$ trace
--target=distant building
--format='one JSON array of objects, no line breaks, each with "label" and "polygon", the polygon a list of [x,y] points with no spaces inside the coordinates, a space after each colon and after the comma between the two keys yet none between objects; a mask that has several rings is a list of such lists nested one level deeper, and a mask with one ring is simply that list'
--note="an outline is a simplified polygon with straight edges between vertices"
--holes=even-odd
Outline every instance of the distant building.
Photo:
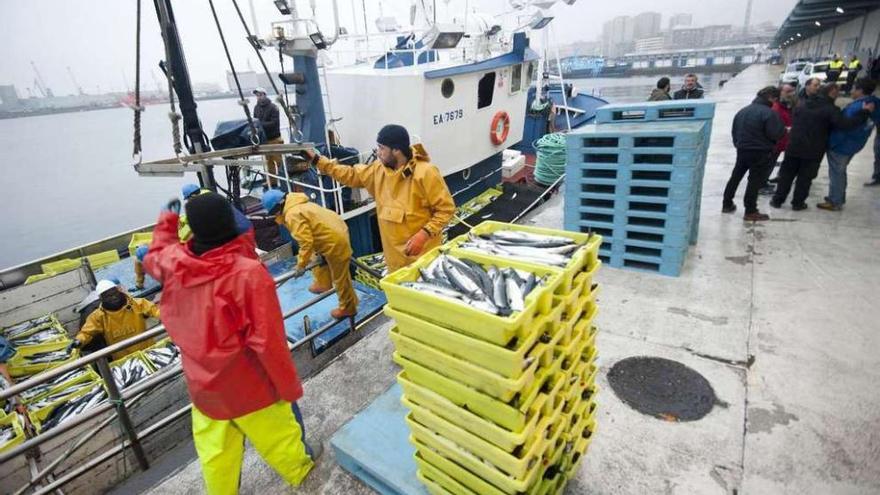
[{"label": "distant building", "polygon": [[656,12],[644,12],[635,16],[633,20],[634,25],[633,30],[633,34],[634,40],[649,38],[653,38],[659,34],[661,30],[661,14]]},{"label": "distant building", "polygon": [[668,22],[668,29],[671,30],[677,27],[687,27],[692,25],[693,20],[693,16],[691,14],[679,13],[671,16]]},{"label": "distant building", "polygon": [[732,25],[714,25],[697,28],[698,27],[676,27],[670,33],[670,45],[674,48],[698,48],[714,46],[727,42],[733,38],[734,31]]},{"label": "distant building", "polygon": [[[272,94],[272,85],[268,77],[264,72],[248,71],[237,71],[238,78],[242,89],[246,96],[250,95],[255,88],[262,87]],[[234,77],[231,72],[227,72],[227,84],[231,92],[237,91]],[[281,83],[276,74],[271,74],[279,88]]]},{"label": "distant building", "polygon": [[641,53],[661,50],[665,47],[666,43],[665,44],[666,38],[663,36],[656,36],[654,37],[638,39],[635,42],[635,53]]},{"label": "distant building", "polygon": [[577,42],[567,45],[563,45],[559,47],[559,54],[560,58],[563,58],[577,56],[586,56],[590,57],[601,56],[602,52],[602,41],[590,41],[588,42]]},{"label": "distant building", "polygon": [[604,23],[602,33],[602,53],[607,57],[617,57],[629,52],[634,48],[634,21],[632,17],[628,16],[618,16],[611,20]]},{"label": "distant building", "polygon": [[0,108],[8,111],[20,108],[21,106],[21,102],[14,85],[0,85]]}]

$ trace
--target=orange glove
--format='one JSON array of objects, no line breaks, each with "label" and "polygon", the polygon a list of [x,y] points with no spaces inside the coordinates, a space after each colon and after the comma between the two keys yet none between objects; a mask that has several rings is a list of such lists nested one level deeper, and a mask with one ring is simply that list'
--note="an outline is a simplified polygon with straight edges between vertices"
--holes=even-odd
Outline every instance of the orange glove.
[{"label": "orange glove", "polygon": [[425,245],[430,238],[430,234],[424,229],[421,229],[406,242],[404,253],[408,256],[417,256],[421,254],[424,249]]}]

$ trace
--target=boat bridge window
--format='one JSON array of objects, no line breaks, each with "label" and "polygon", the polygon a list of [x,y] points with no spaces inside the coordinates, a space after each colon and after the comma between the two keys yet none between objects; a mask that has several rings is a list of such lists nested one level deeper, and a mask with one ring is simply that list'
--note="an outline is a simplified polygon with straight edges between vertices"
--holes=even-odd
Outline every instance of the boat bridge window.
[{"label": "boat bridge window", "polygon": [[449,98],[453,95],[455,86],[453,80],[450,78],[445,78],[441,84],[441,93],[445,98]]},{"label": "boat bridge window", "polygon": [[527,89],[535,78],[535,63],[531,61],[528,65],[527,74],[527,79],[523,81],[523,89]]},{"label": "boat bridge window", "polygon": [[493,100],[496,77],[496,72],[490,72],[483,75],[478,84],[478,109],[487,107],[491,105]]},{"label": "boat bridge window", "polygon": [[511,80],[509,88],[511,94],[519,92],[521,90],[522,82],[522,64],[518,64],[511,67]]}]

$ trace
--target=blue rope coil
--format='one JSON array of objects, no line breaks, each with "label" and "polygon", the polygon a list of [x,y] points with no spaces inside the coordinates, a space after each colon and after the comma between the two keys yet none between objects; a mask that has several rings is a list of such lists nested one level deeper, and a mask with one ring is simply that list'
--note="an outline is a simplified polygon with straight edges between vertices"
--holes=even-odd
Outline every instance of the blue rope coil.
[{"label": "blue rope coil", "polygon": [[566,157],[566,143],[565,136],[560,133],[553,133],[551,134],[546,134],[536,141],[534,146],[536,150],[536,165],[534,175],[536,182],[545,186],[550,186],[565,173]]}]

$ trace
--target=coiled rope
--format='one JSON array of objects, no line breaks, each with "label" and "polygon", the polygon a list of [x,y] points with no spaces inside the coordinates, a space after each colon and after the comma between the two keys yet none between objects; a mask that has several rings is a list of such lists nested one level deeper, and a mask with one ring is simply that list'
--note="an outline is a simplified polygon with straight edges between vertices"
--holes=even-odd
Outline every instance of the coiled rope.
[{"label": "coiled rope", "polygon": [[544,135],[533,144],[537,152],[536,165],[534,175],[536,182],[542,185],[547,186],[553,185],[565,172],[566,156],[566,147],[565,136],[560,133],[553,133]]}]

